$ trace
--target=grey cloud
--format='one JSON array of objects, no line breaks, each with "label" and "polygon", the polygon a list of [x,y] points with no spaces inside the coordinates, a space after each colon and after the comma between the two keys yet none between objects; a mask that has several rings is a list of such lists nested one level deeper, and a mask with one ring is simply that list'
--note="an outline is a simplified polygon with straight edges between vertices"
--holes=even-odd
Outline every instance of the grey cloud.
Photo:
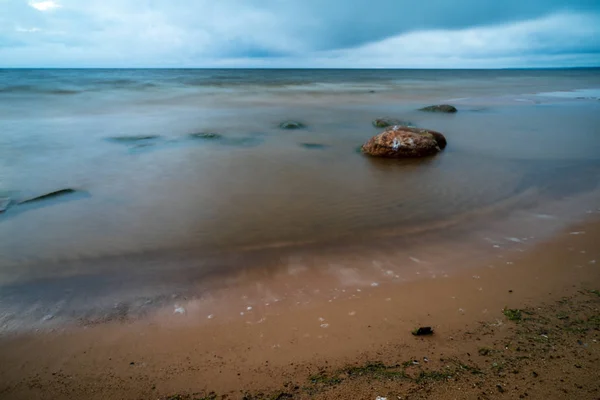
[{"label": "grey cloud", "polygon": [[[528,32],[511,31],[511,36],[528,42],[523,46],[518,43],[501,43],[490,37],[486,39],[496,43],[488,49],[469,47],[468,41],[453,49],[461,54],[462,50],[473,52],[465,59],[476,59],[484,57],[516,57],[516,53],[553,55],[584,53],[592,57],[600,51],[595,29],[587,32],[576,26],[568,26],[569,20],[546,20],[553,15],[586,15],[594,18],[600,15],[600,2],[596,0],[507,0],[503,1],[461,0],[357,0],[353,1],[329,0],[218,0],[54,0],[63,7],[44,12],[30,7],[25,0],[0,0],[0,65],[22,65],[52,59],[53,65],[110,65],[187,66],[232,65],[243,63],[284,64],[293,60],[304,66],[314,59],[326,64],[369,51],[369,46],[380,47],[379,53],[398,51],[389,41],[418,32],[463,32],[455,38],[464,38],[468,29],[481,29],[494,26],[494,35],[503,35],[502,26],[510,27],[525,21],[539,21],[533,25],[521,27]],[[431,57],[444,55],[443,48],[431,48]],[[542,24],[561,22],[561,26],[553,30]],[[40,32],[25,32],[33,28],[39,28]],[[406,41],[401,46],[414,47]],[[415,40],[426,40],[421,35]],[[418,47],[410,51],[419,53]]]}]

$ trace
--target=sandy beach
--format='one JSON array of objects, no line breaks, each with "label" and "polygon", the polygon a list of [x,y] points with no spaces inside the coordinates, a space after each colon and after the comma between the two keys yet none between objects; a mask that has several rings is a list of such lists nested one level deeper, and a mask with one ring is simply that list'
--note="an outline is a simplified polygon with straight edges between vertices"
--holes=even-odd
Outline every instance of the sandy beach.
[{"label": "sandy beach", "polygon": [[[600,395],[598,362],[600,355],[600,269],[600,222],[592,215],[586,222],[579,223],[524,251],[514,251],[508,259],[493,256],[441,279],[426,278],[365,288],[359,297],[315,301],[300,307],[282,304],[247,306],[244,318],[223,320],[216,316],[198,318],[188,303],[183,311],[157,313],[142,319],[93,324],[21,334],[5,335],[0,340],[0,396],[4,399],[169,399],[238,398],[259,399],[308,398],[413,399],[560,398],[598,399]],[[432,326],[435,334],[416,338],[410,331],[419,326]]]}]

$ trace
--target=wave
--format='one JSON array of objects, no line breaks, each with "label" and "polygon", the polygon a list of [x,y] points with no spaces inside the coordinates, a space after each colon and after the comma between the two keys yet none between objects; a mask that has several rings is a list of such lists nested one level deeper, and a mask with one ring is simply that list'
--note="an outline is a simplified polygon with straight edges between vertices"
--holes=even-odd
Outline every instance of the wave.
[{"label": "wave", "polygon": [[0,94],[30,94],[53,95],[75,95],[88,92],[97,92],[117,90],[127,90],[132,91],[150,89],[158,87],[158,85],[150,82],[141,82],[114,80],[116,81],[104,82],[99,82],[89,86],[86,88],[67,88],[32,85],[15,85],[0,87]]},{"label": "wave", "polygon": [[72,89],[50,88],[38,87],[31,85],[13,85],[15,86],[0,87],[0,93],[32,93],[41,94],[64,95],[71,95],[81,93],[81,91]]}]

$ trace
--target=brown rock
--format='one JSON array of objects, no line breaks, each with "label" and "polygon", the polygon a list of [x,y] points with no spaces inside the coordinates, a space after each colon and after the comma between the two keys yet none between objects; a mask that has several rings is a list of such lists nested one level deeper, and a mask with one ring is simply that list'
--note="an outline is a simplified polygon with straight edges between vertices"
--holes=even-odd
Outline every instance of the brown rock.
[{"label": "brown rock", "polygon": [[421,111],[432,112],[451,113],[455,113],[458,111],[457,110],[454,106],[446,104],[441,104],[443,105],[434,105],[425,107],[420,109]]},{"label": "brown rock", "polygon": [[361,147],[361,151],[366,154],[373,156],[395,158],[423,157],[436,154],[442,149],[446,147],[446,139],[441,133],[434,131],[424,129],[401,126],[395,126],[387,129],[383,132],[371,138]]},{"label": "brown rock", "polygon": [[383,128],[391,126],[406,126],[415,127],[415,125],[408,121],[405,121],[392,118],[379,118],[372,121],[373,126],[377,127],[378,128]]}]

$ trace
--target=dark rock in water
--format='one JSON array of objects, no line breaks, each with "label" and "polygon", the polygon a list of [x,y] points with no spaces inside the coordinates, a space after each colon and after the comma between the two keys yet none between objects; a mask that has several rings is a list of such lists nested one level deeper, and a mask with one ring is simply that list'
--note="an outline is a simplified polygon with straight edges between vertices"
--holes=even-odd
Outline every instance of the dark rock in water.
[{"label": "dark rock in water", "polygon": [[305,125],[303,123],[295,121],[285,121],[281,123],[280,123],[279,127],[282,129],[300,129],[305,127]]},{"label": "dark rock in water", "polygon": [[7,210],[11,202],[11,199],[9,198],[0,198],[0,213],[1,213]]},{"label": "dark rock in water", "polygon": [[432,112],[451,113],[456,113],[457,109],[453,106],[451,105],[443,104],[441,105],[434,105],[425,107],[420,109],[420,111]]},{"label": "dark rock in water", "polygon": [[433,329],[430,327],[420,327],[412,331],[412,334],[416,336],[431,335],[433,334]]},{"label": "dark rock in water", "polygon": [[69,188],[65,189],[63,189],[38,196],[19,202],[18,204],[24,204],[38,201],[45,200],[69,194],[75,193],[78,191],[77,190]]},{"label": "dark rock in water", "polygon": [[224,137],[216,143],[222,145],[240,147],[253,147],[258,146],[264,142],[264,138],[254,137]]},{"label": "dark rock in water", "polygon": [[369,93],[374,93],[377,91],[373,90],[370,90]]},{"label": "dark rock in water", "polygon": [[300,145],[305,148],[310,149],[323,149],[329,146],[327,145],[316,143],[301,143]]},{"label": "dark rock in water", "polygon": [[218,139],[222,138],[222,135],[218,133],[212,132],[202,132],[198,133],[193,133],[189,134],[190,137],[196,139]]},{"label": "dark rock in water", "polygon": [[383,128],[391,126],[405,126],[414,127],[415,125],[410,122],[391,118],[379,118],[372,121],[373,126],[380,128]]},{"label": "dark rock in water", "polygon": [[132,146],[131,148],[135,150],[136,149],[141,149],[151,147],[155,145],[154,143],[145,143],[141,142],[143,143],[138,143]]},{"label": "dark rock in water", "polygon": [[156,135],[136,135],[132,136],[119,136],[107,138],[107,140],[115,142],[124,143],[136,142],[139,141],[152,140],[160,138],[160,136]]},{"label": "dark rock in water", "polygon": [[361,148],[362,153],[377,157],[400,158],[422,157],[429,156],[436,154],[446,147],[446,139],[441,133],[434,131],[424,129],[398,126],[393,126],[368,140]]}]

